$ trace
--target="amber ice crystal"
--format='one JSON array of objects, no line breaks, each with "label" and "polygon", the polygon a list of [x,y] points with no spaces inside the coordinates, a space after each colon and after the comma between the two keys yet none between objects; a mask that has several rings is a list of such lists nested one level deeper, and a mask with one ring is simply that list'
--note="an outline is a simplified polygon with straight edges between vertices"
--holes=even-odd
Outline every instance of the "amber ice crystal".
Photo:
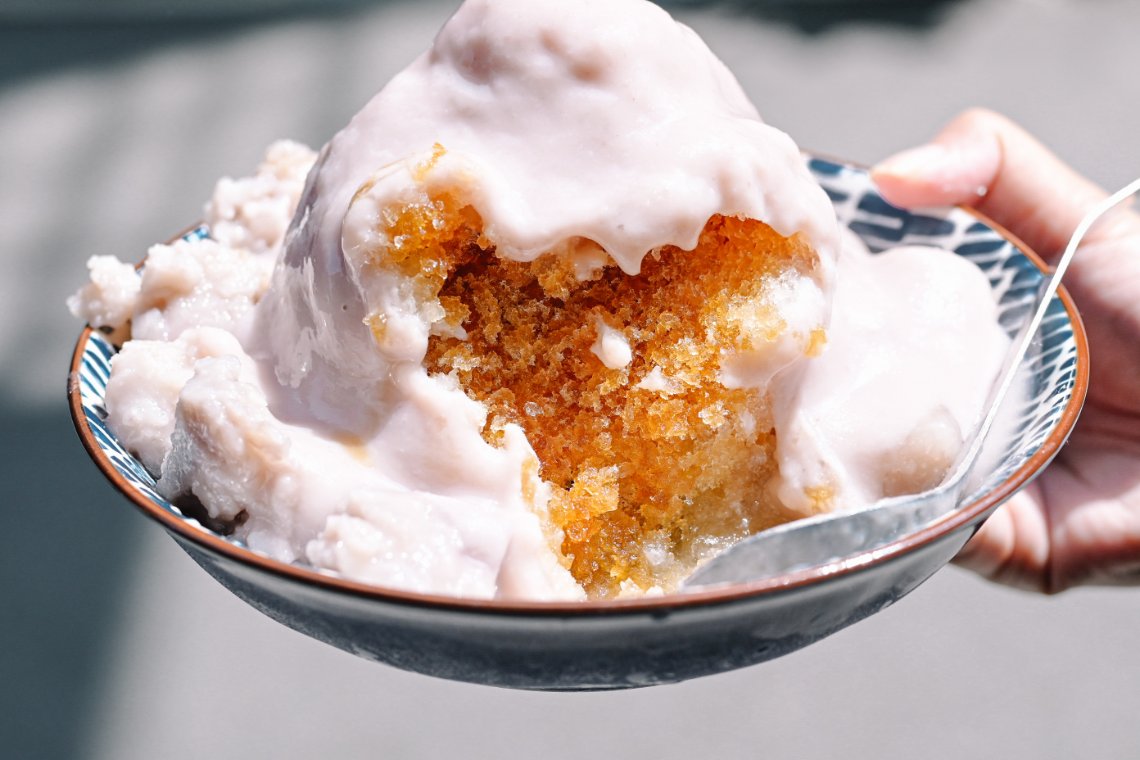
[{"label": "amber ice crystal", "polygon": [[[490,409],[484,436],[492,445],[507,422],[522,427],[540,462],[540,475],[552,490],[547,529],[566,565],[592,598],[671,587],[708,554],[755,531],[790,519],[766,488],[775,471],[773,426],[769,398],[758,390],[725,388],[718,377],[723,356],[774,338],[785,326],[764,293],[764,282],[785,273],[809,273],[817,258],[800,236],[784,237],[759,221],[719,216],[709,218],[693,251],[667,246],[647,253],[639,275],[627,275],[611,261],[582,270],[582,260],[607,261],[593,242],[577,238],[529,263],[499,258],[474,209],[446,193],[383,214],[385,248],[372,253],[371,265],[396,269],[410,280],[426,314],[437,315],[424,364],[429,372],[453,375],[463,390]],[[629,346],[625,364],[603,362],[597,349],[602,330]],[[372,318],[374,332],[383,324]]]}]

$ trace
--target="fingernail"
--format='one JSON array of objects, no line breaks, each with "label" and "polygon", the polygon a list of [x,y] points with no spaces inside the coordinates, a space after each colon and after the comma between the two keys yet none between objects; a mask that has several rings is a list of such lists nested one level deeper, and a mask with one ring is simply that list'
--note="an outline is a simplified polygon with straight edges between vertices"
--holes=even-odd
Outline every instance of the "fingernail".
[{"label": "fingernail", "polygon": [[940,144],[928,144],[899,152],[879,163],[872,169],[872,173],[907,179],[928,179],[932,176],[952,169],[956,161],[952,151]]},{"label": "fingernail", "polygon": [[872,178],[883,188],[899,193],[913,205],[967,202],[986,195],[987,189],[979,180],[979,173],[975,168],[969,148],[932,143],[897,153],[881,162],[871,170]]}]

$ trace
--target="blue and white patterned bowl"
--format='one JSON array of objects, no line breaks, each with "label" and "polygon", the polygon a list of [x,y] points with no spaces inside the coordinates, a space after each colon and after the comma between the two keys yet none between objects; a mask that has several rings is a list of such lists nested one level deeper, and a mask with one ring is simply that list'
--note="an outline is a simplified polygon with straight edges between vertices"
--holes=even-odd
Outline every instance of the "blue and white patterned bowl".
[{"label": "blue and white patterned bowl", "polygon": [[[202,567],[250,605],[292,628],[360,656],[429,675],[516,688],[563,690],[625,688],[677,681],[754,664],[794,651],[881,609],[908,593],[951,559],[990,512],[1026,484],[1051,460],[1068,436],[1083,402],[1088,376],[1087,346],[1077,313],[1063,291],[1052,301],[1037,350],[1030,358],[1031,390],[1002,446],[1000,461],[951,517],[854,561],[790,572],[777,579],[654,598],[574,603],[537,603],[466,600],[376,588],[304,566],[276,562],[203,525],[157,494],[153,477],[120,444],[105,424],[104,393],[115,348],[102,333],[85,328],[74,351],[67,392],[75,426],[90,455],[114,486],[147,515],[160,523]],[[1003,322],[1012,332],[1024,317],[1043,273],[1038,258],[980,216],[960,208],[920,214],[895,209],[881,198],[863,169],[814,157],[808,165],[831,198],[839,219],[876,251],[899,244],[936,244],[971,259],[986,272],[1001,306]],[[208,235],[200,226],[185,236]]]}]

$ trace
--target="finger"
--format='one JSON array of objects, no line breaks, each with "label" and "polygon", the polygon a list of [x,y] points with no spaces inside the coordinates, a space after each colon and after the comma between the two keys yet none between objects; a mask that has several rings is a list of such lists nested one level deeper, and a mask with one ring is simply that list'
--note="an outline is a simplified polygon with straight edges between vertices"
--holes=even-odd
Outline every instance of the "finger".
[{"label": "finger", "polygon": [[[1096,419],[1104,415],[1094,408],[1087,419],[1095,424],[1074,431],[1070,446],[1046,474],[1042,482],[1051,521],[1053,553],[1050,584],[1057,589],[1078,585],[1134,585],[1140,582],[1140,456],[1135,443],[1128,445]],[[1129,423],[1121,420],[1119,430]]]},{"label": "finger", "polygon": [[888,201],[904,207],[951,205],[971,205],[1020,237],[1027,245],[1048,258],[1060,253],[1084,214],[1105,197],[1104,191],[1072,170],[1032,136],[1005,117],[987,110],[973,109],[958,116],[928,145],[904,151],[878,164],[871,175]]},{"label": "finger", "polygon": [[1049,572],[1050,538],[1048,521],[1041,508],[1040,495],[1037,484],[1031,484],[1027,489],[1009,500],[990,516],[954,560],[955,564],[965,567],[990,580],[1025,590],[1050,591],[1051,578]]}]

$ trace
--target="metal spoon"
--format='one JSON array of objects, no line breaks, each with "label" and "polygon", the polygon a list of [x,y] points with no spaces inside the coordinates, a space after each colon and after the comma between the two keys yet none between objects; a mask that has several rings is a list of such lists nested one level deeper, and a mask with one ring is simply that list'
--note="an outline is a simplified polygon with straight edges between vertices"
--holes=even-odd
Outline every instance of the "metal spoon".
[{"label": "metal spoon", "polygon": [[793,571],[835,563],[873,560],[877,551],[953,512],[959,505],[971,473],[1005,398],[1078,246],[1089,229],[1102,215],[1140,189],[1139,178],[1103,201],[1087,213],[1078,225],[1050,277],[1041,283],[1032,307],[1032,316],[1022,325],[1011,346],[987,399],[987,412],[951,473],[941,485],[924,493],[880,500],[864,511],[825,514],[788,523],[756,534],[732,546],[703,564],[681,584],[681,591],[720,584],[751,582],[772,578]]}]

